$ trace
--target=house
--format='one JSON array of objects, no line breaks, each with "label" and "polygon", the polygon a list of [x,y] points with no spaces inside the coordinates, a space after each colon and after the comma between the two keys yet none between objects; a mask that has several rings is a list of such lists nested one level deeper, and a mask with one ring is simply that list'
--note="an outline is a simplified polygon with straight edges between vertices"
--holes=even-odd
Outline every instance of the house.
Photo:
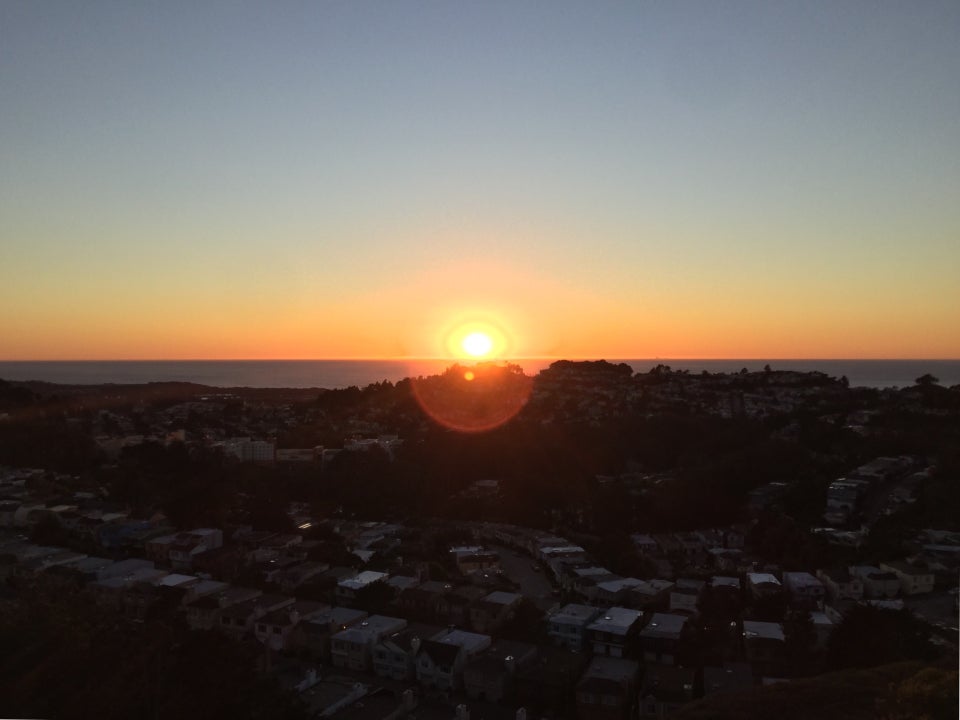
[{"label": "house", "polygon": [[262,595],[234,604],[221,610],[219,626],[220,631],[235,639],[242,639],[252,628],[254,623],[266,614],[290,605],[295,602],[295,598],[283,595],[271,594],[269,595]]},{"label": "house", "polygon": [[438,617],[449,624],[458,625],[466,625],[470,623],[472,610],[481,600],[489,594],[488,590],[480,587],[469,585],[465,585],[454,588],[449,592],[443,595],[438,604]]},{"label": "house", "polygon": [[460,573],[465,575],[477,572],[496,572],[500,567],[500,556],[497,552],[477,546],[451,548],[450,552],[453,556],[457,568]]},{"label": "house", "polygon": [[570,603],[548,617],[547,622],[548,627],[547,632],[555,644],[577,651],[583,650],[586,644],[587,628],[601,612],[600,608],[592,606]]},{"label": "house", "polygon": [[455,629],[448,629],[422,642],[416,657],[416,675],[418,683],[430,693],[446,697],[453,691],[463,687],[463,670],[469,660],[477,656],[491,646],[491,636]]},{"label": "house", "polygon": [[183,591],[181,604],[185,606],[198,599],[210,595],[217,596],[230,588],[229,583],[219,581],[203,579],[199,579],[196,583],[180,587]]},{"label": "house", "polygon": [[496,631],[512,618],[522,598],[520,594],[501,591],[493,591],[486,596],[470,609],[470,619],[472,628],[477,632],[484,633]]},{"label": "house", "polygon": [[860,578],[863,584],[863,590],[864,598],[871,599],[890,599],[898,596],[901,588],[901,582],[897,574],[891,571],[886,571],[874,566],[849,566],[849,572],[854,576]]},{"label": "house", "polygon": [[336,587],[335,594],[338,604],[348,606],[352,606],[356,599],[357,593],[364,589],[373,583],[383,581],[388,577],[387,573],[372,571],[363,571],[351,578],[341,580]]},{"label": "house", "polygon": [[588,657],[583,653],[547,646],[540,649],[538,656],[529,666],[518,669],[515,678],[514,703],[547,716],[559,717],[568,712],[575,702],[575,691],[576,685],[587,663]]},{"label": "house", "polygon": [[781,592],[782,588],[780,581],[773,575],[769,573],[760,573],[752,572],[747,574],[747,586],[753,598],[758,599],[776,596]]},{"label": "house", "polygon": [[232,581],[238,577],[242,564],[242,553],[236,546],[229,546],[206,551],[192,555],[192,571],[202,573],[228,581]]},{"label": "house", "polygon": [[628,605],[635,608],[647,610],[655,608],[664,608],[668,606],[670,590],[675,587],[675,583],[661,579],[655,578],[646,581],[642,581],[630,589],[628,593]]},{"label": "house", "polygon": [[636,610],[620,607],[611,607],[598,616],[587,627],[587,639],[594,655],[619,658],[624,657],[632,653],[634,641],[642,623],[642,614]]},{"label": "house", "polygon": [[568,590],[572,589],[581,592],[583,587],[580,583],[585,578],[600,578],[599,582],[616,579],[616,575],[606,568],[587,562],[565,562],[560,565],[559,570],[558,582],[563,589]]},{"label": "house", "polygon": [[811,574],[806,572],[783,572],[783,583],[789,594],[791,602],[794,606],[808,609],[821,608],[825,595],[825,588],[822,582]]},{"label": "house", "polygon": [[644,667],[639,702],[639,718],[662,720],[693,699],[696,669],[667,665],[651,664]]},{"label": "house", "polygon": [[499,639],[488,650],[468,661],[464,669],[463,677],[465,694],[472,699],[482,701],[500,703],[513,698],[514,692],[515,677],[518,670],[531,664],[537,656],[537,646],[528,643]]},{"label": "house", "polygon": [[863,580],[859,577],[851,574],[847,568],[840,567],[827,570],[821,569],[817,571],[817,576],[823,584],[828,598],[833,601],[844,599],[861,600],[864,594]]},{"label": "house", "polygon": [[880,564],[880,570],[894,573],[899,580],[901,593],[906,596],[933,592],[935,578],[932,570],[926,566],[902,561],[888,561]]},{"label": "house", "polygon": [[399,631],[383,637],[373,648],[373,670],[376,675],[401,681],[412,680],[416,678],[416,656],[419,651],[422,641],[441,632],[441,627],[414,623]]},{"label": "house", "polygon": [[296,643],[294,633],[298,625],[303,621],[319,615],[325,611],[329,610],[329,606],[323,603],[306,600],[299,600],[291,604],[270,612],[256,620],[254,628],[254,635],[261,644],[275,651],[285,651],[293,649]]},{"label": "house", "polygon": [[618,578],[597,583],[587,595],[594,603],[605,606],[625,604],[624,602],[629,591],[643,583],[641,580],[634,578],[626,578],[618,577]]},{"label": "house", "polygon": [[633,534],[631,537],[632,542],[637,552],[642,555],[646,555],[655,554],[659,549],[657,541],[649,535],[643,534]]},{"label": "house", "polygon": [[782,624],[769,622],[747,620],[743,621],[743,634],[745,654],[756,675],[777,675],[782,671],[784,656],[785,638]]},{"label": "house", "polygon": [[[161,544],[169,547],[167,558],[171,567],[175,570],[193,570],[193,557],[208,551],[217,549],[223,546],[222,532],[218,529],[202,528],[187,532],[177,533],[169,543],[165,540]],[[155,552],[160,552],[155,548]]]},{"label": "house", "polygon": [[199,597],[185,605],[186,619],[188,626],[193,630],[211,630],[219,625],[220,614],[223,609],[260,596],[262,592],[256,589],[229,586],[220,592]]},{"label": "house", "polygon": [[397,601],[398,607],[410,616],[425,619],[431,619],[439,616],[439,605],[441,597],[452,590],[452,585],[437,581],[427,581],[416,586],[402,590],[399,595]]},{"label": "house", "polygon": [[310,561],[296,563],[284,569],[278,578],[282,592],[292,592],[309,580],[329,570],[329,564],[321,562]]},{"label": "house", "polygon": [[373,647],[385,637],[401,631],[407,626],[406,619],[377,615],[373,615],[346,629],[331,635],[331,658],[333,666],[353,670],[369,671],[373,668]]},{"label": "house", "polygon": [[368,612],[349,608],[334,607],[325,612],[317,615],[300,624],[299,633],[302,637],[302,641],[310,657],[325,662],[329,662],[331,657],[331,636],[358,624],[367,618]]},{"label": "house", "polygon": [[639,670],[639,664],[635,661],[622,658],[598,656],[592,659],[587,669],[576,686],[576,701],[577,717],[583,720],[628,720],[634,716]]},{"label": "house", "polygon": [[639,643],[644,661],[648,663],[658,663],[666,665],[671,665],[675,663],[680,646],[688,627],[688,618],[683,615],[664,613],[654,613],[645,627],[639,632]]},{"label": "house", "polygon": [[689,616],[697,615],[699,600],[705,586],[705,581],[693,579],[678,579],[669,596],[669,612],[675,614],[681,614]]},{"label": "house", "polygon": [[816,635],[816,646],[819,650],[825,648],[830,635],[834,631],[835,624],[825,612],[815,611],[810,613]]}]

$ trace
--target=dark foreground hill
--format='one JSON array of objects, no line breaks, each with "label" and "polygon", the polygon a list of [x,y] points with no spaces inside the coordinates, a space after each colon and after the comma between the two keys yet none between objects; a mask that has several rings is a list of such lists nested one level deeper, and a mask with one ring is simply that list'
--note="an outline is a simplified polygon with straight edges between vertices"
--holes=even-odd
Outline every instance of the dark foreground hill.
[{"label": "dark foreground hill", "polygon": [[880,718],[887,720],[925,720],[956,719],[958,706],[957,671],[908,662],[887,665],[866,669],[851,669],[810,678],[780,683],[748,691],[708,697],[685,706],[672,717],[678,720],[748,720],[772,718],[778,720],[873,720]]}]

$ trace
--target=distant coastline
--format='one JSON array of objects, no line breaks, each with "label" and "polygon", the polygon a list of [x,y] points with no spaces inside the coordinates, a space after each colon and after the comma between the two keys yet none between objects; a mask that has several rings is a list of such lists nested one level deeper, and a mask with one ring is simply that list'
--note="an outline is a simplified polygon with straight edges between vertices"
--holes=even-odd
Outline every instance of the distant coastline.
[{"label": "distant coastline", "polygon": [[[380,381],[396,382],[404,378],[437,374],[456,361],[447,359],[425,359],[421,360],[253,360],[97,361],[0,361],[0,379],[18,381],[38,381],[62,384],[137,384],[153,382],[190,382],[216,387],[315,388],[332,389],[354,385],[362,387]],[[804,372],[822,372],[833,377],[846,376],[852,386],[883,388],[911,386],[916,378],[928,373],[936,376],[945,387],[960,384],[960,360],[826,360],[742,359],[708,360],[655,358],[649,359],[628,359],[606,358],[612,362],[626,362],[637,372],[646,372],[658,364],[669,365],[674,371],[721,373],[736,372],[743,368],[757,372],[769,364],[773,370],[792,370]],[[554,362],[556,358],[522,358],[511,361],[521,366],[527,374],[534,375]]]}]

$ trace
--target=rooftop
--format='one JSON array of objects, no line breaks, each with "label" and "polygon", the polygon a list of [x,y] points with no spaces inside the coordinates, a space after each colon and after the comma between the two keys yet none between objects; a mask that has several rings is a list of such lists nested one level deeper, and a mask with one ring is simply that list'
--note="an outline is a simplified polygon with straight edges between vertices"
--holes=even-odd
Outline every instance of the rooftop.
[{"label": "rooftop", "polygon": [[784,641],[785,638],[782,625],[778,623],[745,620],[743,623],[743,636],[748,639],[760,638],[773,640]]},{"label": "rooftop", "polygon": [[654,638],[678,638],[682,632],[684,627],[688,620],[686,616],[667,613],[655,613],[646,626],[640,633],[641,637]]},{"label": "rooftop", "polygon": [[640,619],[641,615],[640,611],[619,607],[611,607],[600,615],[593,623],[588,626],[588,630],[601,632],[624,633]]}]

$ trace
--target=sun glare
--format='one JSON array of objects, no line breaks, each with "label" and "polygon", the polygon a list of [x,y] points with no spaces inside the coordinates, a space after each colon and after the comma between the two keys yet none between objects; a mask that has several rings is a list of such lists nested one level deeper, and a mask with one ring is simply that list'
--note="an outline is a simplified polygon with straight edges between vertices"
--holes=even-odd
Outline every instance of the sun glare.
[{"label": "sun glare", "polygon": [[494,343],[491,337],[487,333],[476,331],[465,336],[461,342],[462,349],[469,355],[475,358],[481,358],[486,356],[491,352]]}]

